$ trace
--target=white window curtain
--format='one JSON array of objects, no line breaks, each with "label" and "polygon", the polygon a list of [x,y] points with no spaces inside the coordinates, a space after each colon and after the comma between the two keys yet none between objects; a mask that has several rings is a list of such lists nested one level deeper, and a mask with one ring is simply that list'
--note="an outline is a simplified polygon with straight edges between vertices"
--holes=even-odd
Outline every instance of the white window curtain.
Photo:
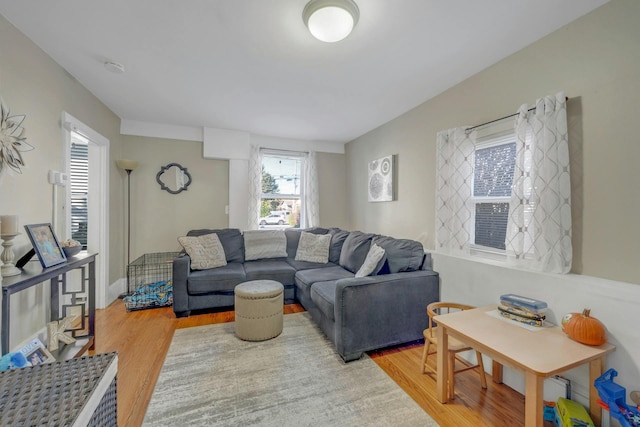
[{"label": "white window curtain", "polygon": [[318,179],[316,155],[316,152],[309,152],[304,163],[304,204],[303,202],[305,219],[304,223],[306,227],[313,227],[318,226],[319,220],[319,200]]},{"label": "white window curtain", "polygon": [[251,145],[248,168],[249,176],[249,186],[248,219],[247,230],[253,230],[258,229],[259,225],[262,190],[262,154],[259,146]]},{"label": "white window curtain", "polygon": [[474,156],[476,132],[467,133],[464,128],[456,128],[437,133],[437,179],[436,202],[436,248],[440,251],[453,254],[468,254],[471,240],[472,224],[474,218],[473,207],[471,203],[474,168]]},{"label": "white window curtain", "polygon": [[565,94],[563,92],[536,101],[535,110],[529,111],[528,105],[522,105],[518,111],[515,127],[516,135],[516,161],[512,194],[510,202],[506,241],[506,250],[509,262],[515,265],[540,271],[555,273],[567,273],[571,270],[572,256],[571,231],[571,203],[569,158]]}]

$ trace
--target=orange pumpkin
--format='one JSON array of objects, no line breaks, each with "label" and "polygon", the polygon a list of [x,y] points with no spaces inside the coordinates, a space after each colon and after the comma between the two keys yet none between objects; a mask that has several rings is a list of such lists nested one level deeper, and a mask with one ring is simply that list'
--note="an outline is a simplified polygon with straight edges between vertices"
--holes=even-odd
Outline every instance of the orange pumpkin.
[{"label": "orange pumpkin", "polygon": [[604,344],[606,341],[606,329],[602,323],[597,319],[590,316],[590,309],[584,309],[582,313],[570,313],[564,316],[562,320],[562,330],[572,339],[583,344],[596,346]]}]

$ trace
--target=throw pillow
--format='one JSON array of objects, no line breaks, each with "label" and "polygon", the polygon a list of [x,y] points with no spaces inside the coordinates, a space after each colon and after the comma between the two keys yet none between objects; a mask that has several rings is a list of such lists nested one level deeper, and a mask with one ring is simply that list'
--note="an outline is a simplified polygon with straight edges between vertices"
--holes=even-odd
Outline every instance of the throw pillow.
[{"label": "throw pillow", "polygon": [[298,247],[295,258],[296,261],[304,261],[318,263],[328,263],[329,252],[329,248],[331,241],[331,235],[326,234],[322,235],[315,234],[303,231],[300,236]]},{"label": "throw pillow", "polygon": [[252,230],[244,232],[245,261],[269,258],[283,258],[287,257],[287,242],[285,232],[281,230]]},{"label": "throw pillow", "polygon": [[215,268],[227,265],[224,249],[216,233],[212,233],[200,236],[187,236],[178,238],[179,243],[183,246],[185,250],[191,259],[191,269],[196,270],[201,270]]},{"label": "throw pillow", "polygon": [[221,243],[225,253],[227,263],[236,262],[244,262],[244,240],[242,234],[239,229],[231,228],[233,229],[198,229],[192,230],[187,233],[187,236],[200,236],[205,234],[216,233]]},{"label": "throw pillow", "polygon": [[385,259],[385,250],[379,246],[374,243],[372,243],[364,262],[358,271],[356,272],[355,277],[364,277],[377,274],[383,266]]}]

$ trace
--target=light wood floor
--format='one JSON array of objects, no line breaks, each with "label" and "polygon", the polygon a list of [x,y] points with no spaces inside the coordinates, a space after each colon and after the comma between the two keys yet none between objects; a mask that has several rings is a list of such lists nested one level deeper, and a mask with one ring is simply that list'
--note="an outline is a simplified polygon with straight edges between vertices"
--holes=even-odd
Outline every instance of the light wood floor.
[{"label": "light wood floor", "polygon": [[[141,425],[175,329],[234,321],[234,311],[193,315],[188,318],[176,319],[171,307],[127,312],[122,301],[118,300],[107,308],[96,312],[96,353],[118,351],[118,425],[122,427],[132,427]],[[371,358],[428,413],[443,427],[453,426],[457,427],[466,426],[516,427],[524,425],[524,396],[506,386],[494,384],[488,375],[488,390],[481,389],[477,371],[473,370],[457,374],[455,378],[455,400],[443,405],[436,400],[436,381],[434,375],[421,374],[420,365],[422,345],[414,344],[370,353]],[[285,305],[285,314],[305,311],[299,304]],[[430,357],[431,361],[435,362],[435,357]]]}]

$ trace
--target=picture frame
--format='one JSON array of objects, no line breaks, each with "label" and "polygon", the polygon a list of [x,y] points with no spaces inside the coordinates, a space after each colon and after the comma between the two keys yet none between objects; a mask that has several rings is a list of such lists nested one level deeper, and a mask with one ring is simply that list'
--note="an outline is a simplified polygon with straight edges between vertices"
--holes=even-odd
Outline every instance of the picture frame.
[{"label": "picture frame", "polygon": [[394,155],[389,155],[369,162],[368,167],[368,202],[383,202],[394,201]]},{"label": "picture frame", "polygon": [[44,223],[38,224],[25,225],[25,230],[30,240],[43,268],[47,268],[61,263],[66,262],[66,257],[54,232],[50,223]]},{"label": "picture frame", "polygon": [[56,361],[55,357],[51,354],[40,340],[36,338],[24,346],[19,350],[25,357],[30,366],[35,366],[47,363],[51,363]]}]

